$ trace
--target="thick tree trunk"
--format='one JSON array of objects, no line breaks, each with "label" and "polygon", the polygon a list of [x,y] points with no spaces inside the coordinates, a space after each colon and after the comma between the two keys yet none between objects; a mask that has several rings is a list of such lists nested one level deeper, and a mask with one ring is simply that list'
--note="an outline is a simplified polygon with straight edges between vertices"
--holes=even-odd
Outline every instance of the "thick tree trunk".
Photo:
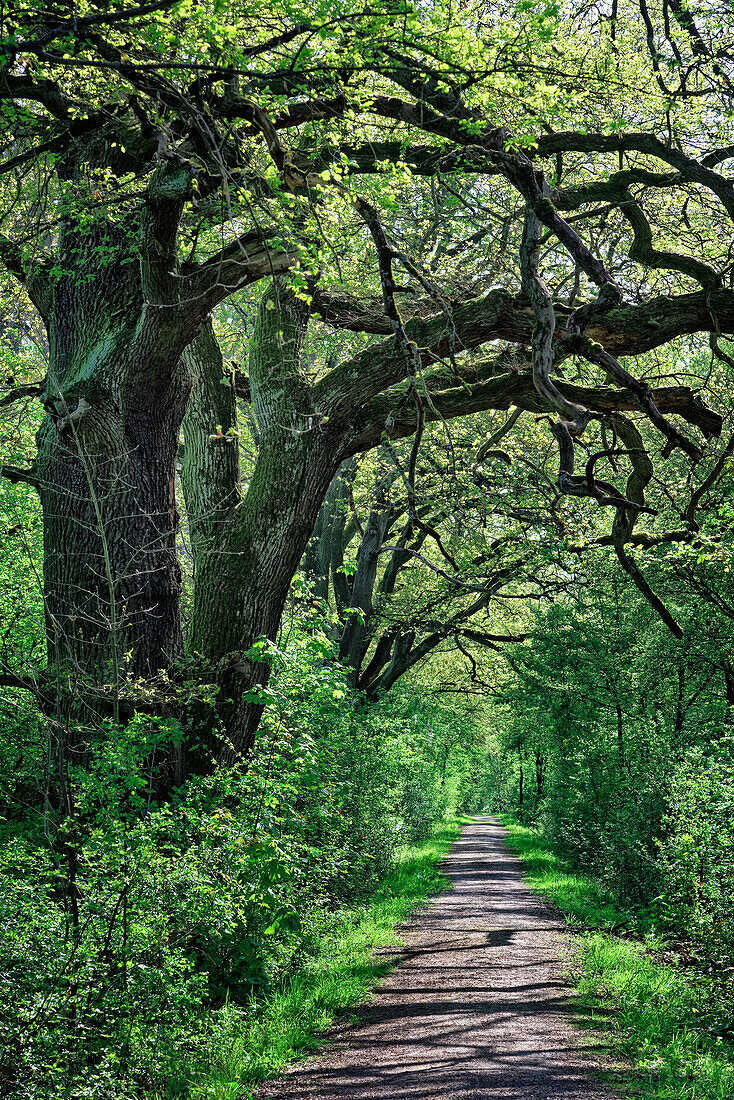
[{"label": "thick tree trunk", "polygon": [[138,362],[155,319],[146,313],[136,263],[97,266],[88,279],[80,269],[62,277],[51,289],[48,313],[50,363],[43,399],[47,414],[39,431],[37,466],[44,520],[44,577],[46,620],[51,663],[73,671],[83,683],[111,684],[126,678],[154,675],[181,656],[180,575],[175,546],[177,521],[174,484],[179,429],[190,387],[184,364],[171,367],[180,358],[175,339],[168,346],[152,340],[153,352]]},{"label": "thick tree trunk", "polygon": [[196,583],[189,650],[211,664],[219,683],[226,738],[220,756],[230,762],[248,753],[262,710],[258,692],[270,675],[268,662],[252,660],[247,652],[257,639],[276,640],[291,581],[313,531],[324,498],[342,457],[329,428],[312,404],[311,390],[301,372],[300,355],[308,318],[307,307],[292,294],[283,279],[276,279],[261,303],[250,356],[250,380],[254,413],[260,434],[258,455],[246,495],[232,507],[223,506],[234,490],[232,471],[216,466],[220,440],[200,448],[187,478],[207,484],[214,525],[199,543],[195,567]]},{"label": "thick tree trunk", "polygon": [[176,514],[173,481],[178,431],[175,416],[138,418],[134,438],[127,434],[117,417],[110,417],[102,432],[88,413],[89,425],[71,430],[48,420],[39,433],[39,469],[44,520],[44,577],[47,627],[51,660],[71,663],[85,678],[118,679],[122,676],[150,676],[169,666],[182,652],[179,606],[180,573],[175,550]]},{"label": "thick tree trunk", "polygon": [[222,354],[209,320],[184,354],[192,381],[192,392],[183,422],[184,446],[181,476],[195,570],[201,567],[205,557],[216,545],[221,525],[227,521],[231,511],[241,504],[237,407],[233,379],[226,374]]},{"label": "thick tree trunk", "polygon": [[327,437],[290,437],[274,432],[262,445],[252,481],[242,504],[219,529],[216,545],[197,561],[195,605],[190,648],[215,665],[223,691],[224,711],[229,742],[223,757],[232,759],[248,752],[262,709],[257,700],[257,688],[268,682],[269,664],[250,660],[245,654],[257,639],[276,640],[291,581],[313,529],[325,492],[338,465],[331,442]]},{"label": "thick tree trunk", "polygon": [[314,598],[328,601],[330,578],[337,610],[340,614],[349,602],[349,586],[344,569],[344,552],[357,529],[353,521],[347,522],[349,496],[356,471],[356,460],[352,458],[342,463],[330,485],[316,522],[314,534],[307,547],[303,561],[304,572],[312,584]]}]

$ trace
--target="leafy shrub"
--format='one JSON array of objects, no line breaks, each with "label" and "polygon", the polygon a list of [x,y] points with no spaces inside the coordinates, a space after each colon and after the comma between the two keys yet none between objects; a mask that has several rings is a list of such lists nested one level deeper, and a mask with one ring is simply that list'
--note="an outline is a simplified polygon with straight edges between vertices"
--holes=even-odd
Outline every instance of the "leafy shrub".
[{"label": "leafy shrub", "polygon": [[89,759],[67,769],[69,813],[13,808],[13,826],[0,835],[0,1092],[14,1100],[109,1100],[187,1094],[187,1080],[201,1072],[223,1028],[229,1034],[233,1019],[247,1020],[256,1002],[294,972],[319,914],[368,895],[393,868],[397,851],[455,810],[465,794],[476,749],[465,745],[459,716],[405,690],[368,711],[351,695],[326,639],[310,634],[295,638],[288,653],[261,651],[276,667],[255,752],[246,770],[223,770],[190,779],[162,804],[156,797],[156,771],[182,735],[176,723],[139,714],[123,728],[103,724]]}]

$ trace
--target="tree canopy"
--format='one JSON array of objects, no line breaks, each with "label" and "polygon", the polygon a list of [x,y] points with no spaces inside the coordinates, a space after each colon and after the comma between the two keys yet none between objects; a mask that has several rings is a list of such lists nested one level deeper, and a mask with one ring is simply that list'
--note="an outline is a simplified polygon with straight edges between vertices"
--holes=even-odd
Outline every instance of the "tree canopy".
[{"label": "tree canopy", "polygon": [[[264,673],[240,657],[259,636],[272,637],[330,480],[349,457],[414,436],[414,447],[402,465],[410,524],[421,530],[415,472],[426,425],[495,409],[548,413],[560,461],[555,481],[561,494],[593,499],[614,517],[610,534],[619,562],[675,632],[680,630],[631,555],[651,478],[684,477],[691,495],[690,534],[697,493],[716,473],[723,409],[710,384],[729,366],[720,340],[732,331],[730,134],[727,7],[699,19],[676,4],[577,8],[538,4],[396,5],[385,10],[251,5],[244,9],[167,2],[128,9],[24,9],[3,23],[2,103],[7,125],[3,259],[48,328],[48,371],[7,396],[24,398],[35,384],[45,412],[36,460],[25,470],[8,462],[5,475],[38,487],[44,510],[44,602],[51,649],[91,679],[157,675],[189,651],[216,665],[233,709],[224,721],[235,744],[246,748],[258,717],[251,697]],[[273,279],[255,328],[248,369],[225,373],[207,318],[257,283]],[[197,559],[189,642],[182,635],[174,478],[181,424],[187,440],[182,476]],[[250,401],[258,455],[246,493],[238,475],[236,400]],[[715,359],[707,381],[680,371],[681,356],[699,364],[708,343]],[[322,348],[304,353],[303,340],[316,327]],[[630,413],[650,425],[643,438]],[[330,341],[323,325],[346,338]]]}]

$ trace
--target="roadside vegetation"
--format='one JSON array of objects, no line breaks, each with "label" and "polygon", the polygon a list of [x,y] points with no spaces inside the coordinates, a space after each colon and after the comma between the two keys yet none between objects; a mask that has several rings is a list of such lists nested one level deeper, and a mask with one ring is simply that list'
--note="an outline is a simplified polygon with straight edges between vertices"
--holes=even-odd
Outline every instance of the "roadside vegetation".
[{"label": "roadside vegetation", "polygon": [[[2,785],[5,801],[0,868],[0,1079],[4,1095],[50,1099],[90,1095],[123,1100],[139,1096],[247,1097],[249,1087],[307,1050],[336,1013],[358,1002],[386,965],[372,959],[374,948],[395,941],[395,926],[445,881],[436,866],[457,831],[456,814],[462,805],[476,806],[475,793],[486,755],[485,735],[460,712],[404,689],[366,712],[357,703],[323,633],[293,629],[289,649],[274,656],[279,671],[259,737],[257,758],[247,770],[217,769],[157,804],[154,786],[157,762],[177,736],[176,725],[145,718],[114,731],[84,763],[68,771],[76,812],[76,827],[59,859],[47,847],[44,808],[34,809],[44,743],[23,711],[5,709]],[[48,903],[70,878],[74,889],[67,906]]]},{"label": "roadside vegetation", "polygon": [[716,974],[692,958],[683,945],[670,942],[664,929],[649,911],[624,910],[609,889],[571,868],[551,842],[538,829],[520,825],[507,814],[503,819],[509,830],[509,844],[523,860],[527,883],[563,912],[575,932],[570,963],[577,996],[575,1007],[580,1023],[598,1033],[606,1050],[602,1060],[616,1062],[610,1081],[624,1096],[639,1100],[729,1100],[734,1093],[734,1037],[732,1023],[734,996],[729,970]]},{"label": "roadside vegetation", "polygon": [[725,526],[729,505],[722,497],[699,550],[655,552],[648,570],[686,625],[681,643],[602,564],[588,567],[587,584],[572,603],[560,601],[536,616],[531,640],[514,648],[504,699],[505,719],[499,738],[504,750],[493,805],[512,814],[514,842],[520,845],[534,883],[580,925],[598,929],[581,942],[582,992],[609,1008],[613,1041],[639,1071],[641,1095],[661,1097],[729,1097],[734,1090],[734,765],[734,697],[729,662],[731,651],[731,573]]},{"label": "roadside vegetation", "polygon": [[192,1086],[192,1097],[246,1097],[247,1088],[279,1073],[285,1066],[318,1047],[334,1018],[365,999],[372,984],[388,971],[398,956],[398,951],[376,956],[378,949],[400,946],[400,925],[419,905],[448,886],[448,881],[437,866],[459,833],[460,817],[437,826],[426,841],[403,848],[396,856],[394,868],[363,903],[331,913],[321,912],[315,919],[297,972],[260,1005],[249,1026],[236,1025],[229,1039],[221,1044],[219,1061],[210,1067],[203,1082]]}]

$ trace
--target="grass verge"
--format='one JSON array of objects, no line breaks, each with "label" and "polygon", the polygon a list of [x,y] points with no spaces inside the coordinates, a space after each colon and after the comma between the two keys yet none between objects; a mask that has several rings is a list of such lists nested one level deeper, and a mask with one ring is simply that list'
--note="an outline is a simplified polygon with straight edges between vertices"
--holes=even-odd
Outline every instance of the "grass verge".
[{"label": "grass verge", "polygon": [[246,1100],[258,1084],[320,1045],[320,1035],[339,1014],[363,1001],[371,985],[391,968],[391,959],[375,959],[375,948],[398,943],[396,928],[417,907],[449,885],[438,865],[459,833],[459,826],[467,819],[457,818],[438,827],[426,841],[403,850],[394,871],[382,882],[376,892],[360,906],[324,915],[315,930],[309,953],[300,968],[283,987],[254,1009],[249,1023],[233,1012],[229,1022],[225,1011],[219,1056],[206,1079],[188,1092],[193,1100]]},{"label": "grass verge", "polygon": [[572,925],[580,926],[575,964],[580,1015],[584,1025],[600,1032],[631,1069],[607,1074],[610,1082],[628,1100],[731,1100],[734,1096],[734,1045],[716,1033],[718,1016],[706,977],[658,959],[660,943],[651,922],[642,941],[626,940],[614,934],[615,928],[630,922],[631,914],[621,912],[600,885],[567,869],[548,841],[536,830],[520,826],[508,816],[502,818],[509,831],[508,842],[526,863],[526,882],[564,912]]}]

